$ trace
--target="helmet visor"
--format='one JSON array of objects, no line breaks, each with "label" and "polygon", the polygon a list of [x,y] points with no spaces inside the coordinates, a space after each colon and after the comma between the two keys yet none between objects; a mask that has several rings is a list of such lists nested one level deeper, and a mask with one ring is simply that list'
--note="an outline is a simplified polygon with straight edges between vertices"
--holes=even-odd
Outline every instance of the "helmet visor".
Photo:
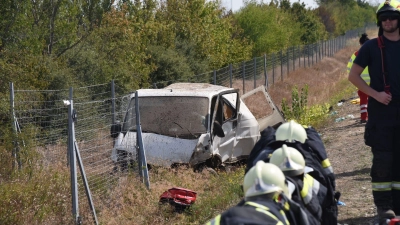
[{"label": "helmet visor", "polygon": [[389,21],[395,20],[400,18],[400,14],[396,12],[390,11],[386,11],[388,12],[382,12],[378,17],[378,21],[383,22],[381,21],[391,20]]}]

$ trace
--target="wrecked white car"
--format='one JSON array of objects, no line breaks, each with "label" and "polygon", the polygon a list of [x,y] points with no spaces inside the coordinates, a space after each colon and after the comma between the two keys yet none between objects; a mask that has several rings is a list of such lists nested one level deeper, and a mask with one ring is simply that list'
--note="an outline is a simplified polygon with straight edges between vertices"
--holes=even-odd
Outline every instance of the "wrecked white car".
[{"label": "wrecked white car", "polygon": [[[250,152],[260,136],[260,127],[259,123],[252,113],[240,98],[238,89],[203,83],[176,83],[161,89],[141,89],[136,92],[139,108],[139,114],[143,144],[147,162],[150,165],[170,167],[175,164],[188,164],[192,166],[204,163],[210,167],[216,167],[228,163],[233,163],[247,158]],[[132,95],[123,123],[113,125],[111,129],[111,135],[115,138],[112,159],[116,162],[127,162],[136,160],[137,133],[135,106],[135,94]],[[283,122],[284,120],[281,114],[272,113],[268,118],[264,118],[264,124],[263,128],[269,125],[274,126]],[[273,110],[277,112],[276,107],[272,104]],[[241,97],[251,96],[251,93]],[[270,99],[265,99],[270,103]]]}]

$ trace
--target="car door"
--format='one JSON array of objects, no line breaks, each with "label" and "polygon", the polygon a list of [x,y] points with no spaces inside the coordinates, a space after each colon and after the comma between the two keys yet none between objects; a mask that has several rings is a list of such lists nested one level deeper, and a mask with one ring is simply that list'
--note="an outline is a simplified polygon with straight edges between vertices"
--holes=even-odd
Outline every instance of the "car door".
[{"label": "car door", "polygon": [[220,156],[222,162],[229,161],[231,157],[233,148],[236,144],[236,129],[238,122],[238,112],[240,100],[238,90],[233,90],[220,93],[219,95],[214,97],[213,101],[212,101],[214,105],[213,110],[212,126],[212,130],[216,121],[221,126],[225,136],[221,137],[213,134],[213,154],[216,154]]},{"label": "car door", "polygon": [[277,127],[285,121],[284,117],[280,110],[278,109],[268,93],[264,85],[257,88],[242,95],[241,99],[249,109],[258,121],[260,132],[269,126]]}]

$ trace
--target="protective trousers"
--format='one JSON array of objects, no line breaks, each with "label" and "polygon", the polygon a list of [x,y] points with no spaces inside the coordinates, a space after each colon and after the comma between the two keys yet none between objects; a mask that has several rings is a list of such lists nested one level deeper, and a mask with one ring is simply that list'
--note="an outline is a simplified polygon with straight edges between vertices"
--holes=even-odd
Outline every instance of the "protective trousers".
[{"label": "protective trousers", "polygon": [[361,120],[365,120],[365,122],[368,118],[367,107],[368,99],[368,95],[359,90],[358,91],[358,95],[360,99],[360,113],[361,117],[360,118]]},{"label": "protective trousers", "polygon": [[366,145],[370,146],[373,154],[373,158],[371,170],[372,186],[374,202],[377,207],[390,208],[398,215],[400,215],[400,122],[400,101],[395,101],[386,106],[380,103],[370,99],[368,108],[369,116],[369,120],[366,125],[364,137]]}]

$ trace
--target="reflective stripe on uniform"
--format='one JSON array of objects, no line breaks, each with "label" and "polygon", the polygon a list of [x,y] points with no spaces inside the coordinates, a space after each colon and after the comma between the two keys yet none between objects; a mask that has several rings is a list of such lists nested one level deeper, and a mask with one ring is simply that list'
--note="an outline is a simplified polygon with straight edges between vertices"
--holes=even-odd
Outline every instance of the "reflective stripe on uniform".
[{"label": "reflective stripe on uniform", "polygon": [[289,225],[290,224],[289,221],[286,216],[285,212],[282,210],[280,210],[280,213],[285,220],[285,223]]},{"label": "reflective stripe on uniform", "polygon": [[390,191],[392,188],[392,183],[390,182],[373,182],[372,185],[372,190],[375,191]]},{"label": "reflective stripe on uniform", "polygon": [[[363,71],[360,76],[361,76],[361,77],[369,86],[370,82],[370,78],[368,70],[368,67],[365,67]],[[350,71],[354,61],[356,57],[355,52],[351,57],[347,65],[347,72],[349,73]]]},{"label": "reflective stripe on uniform", "polygon": [[326,174],[333,174],[333,169],[330,162],[328,158],[324,160],[321,163],[322,166]]},{"label": "reflective stripe on uniform", "polygon": [[324,160],[321,162],[323,168],[326,168],[331,167],[331,164],[328,158]]},{"label": "reflective stripe on uniform", "polygon": [[324,168],[325,173],[328,174],[333,174],[333,169],[330,165],[330,167]]},{"label": "reflective stripe on uniform", "polygon": [[313,195],[313,193],[319,193],[320,183],[311,176],[309,174],[305,174],[303,182],[303,187],[301,191],[301,195],[305,204],[309,204],[312,199]]},{"label": "reflective stripe on uniform", "polygon": [[205,224],[208,225],[220,225],[221,215],[220,213],[218,216],[217,216],[213,219],[207,223]]},{"label": "reflective stripe on uniform", "polygon": [[395,190],[400,190],[400,182],[394,182],[393,180],[392,184],[392,188]]},{"label": "reflective stripe on uniform", "polygon": [[[255,207],[256,209],[256,211],[261,212],[267,215],[277,221],[277,224],[275,225],[284,225],[275,215],[270,212],[269,213],[269,208],[263,205],[254,202],[248,201],[250,202],[246,202],[245,205],[249,205]],[[284,214],[282,210],[280,210],[280,212],[285,219],[285,221],[288,225],[289,224],[285,214]]]},{"label": "reflective stripe on uniform", "polygon": [[368,72],[368,68],[366,67],[363,71],[361,75],[361,77],[369,86],[370,82],[370,77]]}]

